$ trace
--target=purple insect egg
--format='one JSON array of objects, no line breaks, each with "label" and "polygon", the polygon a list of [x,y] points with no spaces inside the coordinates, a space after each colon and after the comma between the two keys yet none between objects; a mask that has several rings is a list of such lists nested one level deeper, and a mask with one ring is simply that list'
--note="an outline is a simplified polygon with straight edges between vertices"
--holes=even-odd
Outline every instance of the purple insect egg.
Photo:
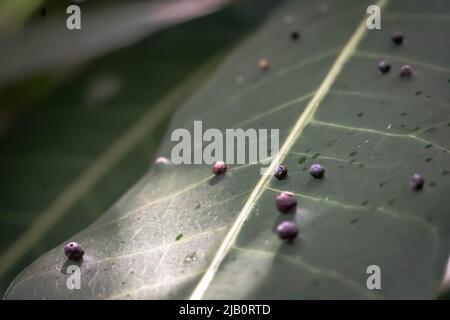
[{"label": "purple insect egg", "polygon": [[285,240],[290,241],[294,240],[297,237],[298,233],[298,228],[295,222],[291,221],[283,221],[278,225],[277,230],[278,235],[281,240]]},{"label": "purple insect egg", "polygon": [[212,167],[212,171],[215,175],[219,175],[224,174],[227,170],[228,168],[224,161],[218,161],[214,163]]},{"label": "purple insect egg", "polygon": [[385,74],[389,72],[391,68],[391,65],[387,62],[383,60],[383,61],[380,62],[378,66],[379,69],[382,74]]},{"label": "purple insect egg", "polygon": [[309,169],[309,172],[311,176],[317,179],[322,178],[324,175],[325,169],[322,165],[318,164],[312,164]]},{"label": "purple insect egg", "polygon": [[403,65],[401,68],[400,72],[400,76],[403,77],[411,77],[412,75],[412,70],[411,66],[407,65]]},{"label": "purple insect egg", "polygon": [[422,189],[424,185],[425,181],[424,177],[422,175],[415,173],[410,180],[410,184],[412,188],[412,189],[417,191]]},{"label": "purple insect egg", "polygon": [[288,171],[286,166],[281,164],[275,168],[274,175],[277,179],[282,180],[282,179],[286,178],[287,174]]},{"label": "purple insect egg", "polygon": [[162,165],[169,164],[170,162],[170,160],[165,157],[159,157],[155,160],[155,164],[158,165]]},{"label": "purple insect egg", "polygon": [[81,246],[81,245],[76,242],[68,242],[64,247],[64,252],[66,256],[69,260],[78,260],[83,257],[84,253],[84,249]]},{"label": "purple insect egg", "polygon": [[285,191],[284,191],[277,195],[276,198],[276,206],[280,213],[287,213],[294,210],[297,206],[297,201],[293,193]]}]

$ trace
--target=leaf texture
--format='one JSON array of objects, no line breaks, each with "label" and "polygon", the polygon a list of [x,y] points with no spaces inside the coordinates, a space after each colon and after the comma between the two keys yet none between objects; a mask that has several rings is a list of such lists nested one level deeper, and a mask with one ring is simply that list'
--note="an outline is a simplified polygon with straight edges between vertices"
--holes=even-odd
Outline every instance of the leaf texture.
[{"label": "leaf texture", "polygon": [[[67,263],[60,246],[44,255],[25,270],[10,287],[6,298],[164,299],[173,298],[209,299],[223,298],[248,299],[355,298],[359,299],[432,298],[436,296],[448,257],[450,220],[448,214],[449,199],[444,195],[450,186],[449,175],[449,53],[448,2],[434,1],[379,1],[382,11],[382,30],[369,31],[365,27],[367,1],[337,1],[329,4],[328,11],[318,10],[316,1],[291,1],[283,3],[254,36],[241,44],[226,60],[207,84],[182,107],[173,120],[171,129],[182,127],[191,128],[194,120],[202,120],[204,128],[280,128],[281,148],[270,168],[283,161],[289,168],[289,178],[280,181],[261,175],[259,164],[233,165],[222,179],[211,177],[208,165],[171,166],[147,175],[98,221],[72,238],[85,246],[86,256],[81,265],[82,275],[81,290],[68,290],[65,284]],[[280,216],[275,210],[275,195],[282,190],[294,192],[299,201],[299,210],[294,216]],[[299,238],[292,244],[280,242],[274,229],[282,219],[296,219],[300,229]],[[382,290],[367,290],[368,265],[379,265],[382,273]],[[426,178],[427,184],[422,192],[412,192],[408,184],[409,176],[420,171]],[[313,180],[306,171],[311,163],[320,163],[326,167],[325,179]],[[382,76],[377,69],[378,60],[387,59],[392,63],[391,73]],[[406,35],[403,46],[392,45],[389,36],[399,29]],[[409,79],[400,78],[398,74],[402,64],[411,64],[414,76]],[[266,73],[256,68],[259,58],[267,58],[272,66]],[[301,41],[292,42],[288,36],[293,27],[302,31]],[[169,156],[172,145],[167,138],[160,150],[160,154]],[[245,145],[238,145],[235,151],[244,151]]]}]

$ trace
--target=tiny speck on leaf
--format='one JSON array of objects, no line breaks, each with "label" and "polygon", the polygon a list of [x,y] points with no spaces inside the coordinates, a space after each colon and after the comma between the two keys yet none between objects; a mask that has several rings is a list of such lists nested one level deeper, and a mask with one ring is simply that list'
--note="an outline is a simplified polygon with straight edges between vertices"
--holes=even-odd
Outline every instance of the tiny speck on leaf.
[{"label": "tiny speck on leaf", "polygon": [[422,175],[415,173],[410,180],[410,184],[413,190],[417,191],[422,189],[424,185],[425,181],[424,177]]},{"label": "tiny speck on leaf", "polygon": [[355,218],[351,220],[350,223],[353,224],[357,222],[358,222],[359,219],[357,218]]},{"label": "tiny speck on leaf", "polygon": [[298,40],[300,36],[300,33],[297,31],[292,31],[290,35],[290,38],[293,40]]},{"label": "tiny speck on leaf", "polygon": [[354,151],[350,153],[349,156],[352,157],[356,155],[357,153],[358,152]]},{"label": "tiny speck on leaf", "polygon": [[366,200],[361,203],[362,206],[366,206],[368,203],[368,201]]},{"label": "tiny speck on leaf", "polygon": [[358,117],[362,117],[364,114],[365,113],[361,112],[357,114]]},{"label": "tiny speck on leaf", "polygon": [[258,65],[261,70],[268,70],[270,66],[269,61],[266,59],[260,59]]},{"label": "tiny speck on leaf", "polygon": [[432,146],[432,144],[428,144],[424,147],[427,149],[431,148]]},{"label": "tiny speck on leaf", "polygon": [[415,95],[420,95],[423,93],[421,91],[417,91],[416,90]]},{"label": "tiny speck on leaf", "polygon": [[304,156],[303,156],[299,159],[298,163],[301,164],[302,164],[308,159]]},{"label": "tiny speck on leaf", "polygon": [[428,158],[427,157],[426,162],[430,162],[434,159],[432,158]]},{"label": "tiny speck on leaf", "polygon": [[412,70],[411,66],[407,65],[403,65],[401,68],[400,72],[400,76],[404,78],[411,77],[412,75]]},{"label": "tiny speck on leaf", "polygon": [[183,234],[181,234],[177,235],[177,237],[175,239],[176,241],[180,240],[183,236]]}]

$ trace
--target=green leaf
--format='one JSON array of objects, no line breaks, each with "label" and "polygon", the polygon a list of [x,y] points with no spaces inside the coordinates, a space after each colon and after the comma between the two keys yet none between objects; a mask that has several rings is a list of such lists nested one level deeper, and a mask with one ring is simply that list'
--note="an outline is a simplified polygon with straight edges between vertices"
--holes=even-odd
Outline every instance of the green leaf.
[{"label": "green leaf", "polygon": [[172,112],[195,91],[220,62],[233,45],[264,18],[274,2],[256,0],[260,4],[255,12],[253,0],[230,5],[214,14],[165,30],[126,48],[117,50],[64,73],[39,76],[17,84],[1,93],[0,162],[0,204],[0,292],[1,296],[18,273],[38,257],[74,233],[86,227],[101,215],[149,169]]},{"label": "green leaf", "polygon": [[60,8],[59,13],[53,19],[33,23],[0,43],[0,60],[10,62],[3,66],[0,76],[0,85],[12,80],[16,80],[35,72],[51,70],[81,63],[91,58],[100,56],[112,50],[130,45],[159,30],[213,12],[225,4],[229,0],[186,0],[148,1],[134,1],[123,3],[111,3],[89,7],[81,6],[81,30],[69,30],[66,26],[66,20],[69,16],[65,11],[67,7]]},{"label": "green leaf", "polygon": [[[193,120],[203,120],[203,128],[280,128],[281,149],[271,163],[269,171],[282,161],[289,167],[289,178],[280,181],[260,173],[260,165],[231,165],[229,172],[220,179],[212,177],[208,165],[171,166],[150,172],[98,221],[70,239],[81,243],[87,252],[81,266],[81,290],[67,290],[67,265],[61,245],[43,256],[22,272],[9,289],[6,298],[84,298],[88,299],[157,298],[289,298],[432,298],[437,296],[449,253],[450,221],[448,216],[449,162],[449,46],[448,1],[379,1],[382,11],[382,30],[366,30],[366,9],[371,1],[348,1],[332,2],[326,12],[319,10],[315,1],[290,1],[282,5],[254,36],[234,51],[205,86],[183,105],[173,120],[169,133],[158,153],[168,157],[173,146],[169,140],[170,132],[177,128],[192,128]],[[282,190],[294,192],[300,202],[296,215],[280,215],[275,209],[275,195]],[[299,237],[292,244],[280,242],[274,230],[283,219],[295,219],[300,229]],[[369,290],[366,286],[370,264],[381,268],[381,290]],[[408,185],[409,176],[417,172],[423,174],[428,182],[422,191],[413,193]],[[324,179],[312,179],[306,170],[311,163],[320,163],[327,168]],[[396,29],[405,33],[405,44],[396,47],[389,39]],[[381,58],[392,62],[391,72],[383,75],[376,69]],[[413,75],[409,80],[398,76],[402,64],[412,64]],[[267,58],[271,65],[270,70],[260,71],[257,66],[260,58]],[[289,34],[294,27],[303,32],[300,41],[291,41]],[[246,147],[241,145],[235,148],[241,151]]]}]

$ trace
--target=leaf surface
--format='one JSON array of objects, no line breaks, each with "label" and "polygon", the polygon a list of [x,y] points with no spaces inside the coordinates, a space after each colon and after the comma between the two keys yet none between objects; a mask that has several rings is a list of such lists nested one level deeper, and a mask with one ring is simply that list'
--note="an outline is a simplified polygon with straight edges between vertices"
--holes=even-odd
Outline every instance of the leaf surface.
[{"label": "leaf surface", "polygon": [[[280,181],[260,174],[260,165],[233,165],[223,178],[212,178],[209,165],[170,166],[147,175],[98,221],[72,238],[85,246],[86,254],[81,266],[81,290],[70,290],[65,286],[67,262],[60,246],[44,255],[23,272],[11,286],[5,298],[86,298],[90,299],[221,298],[247,299],[270,298],[432,298],[436,296],[448,257],[450,220],[448,216],[449,160],[449,47],[445,40],[449,38],[448,1],[382,1],[382,30],[368,31],[365,26],[365,13],[370,1],[337,1],[319,11],[316,1],[293,1],[284,3],[256,33],[233,52],[206,85],[177,112],[169,132],[176,128],[192,128],[193,120],[203,120],[203,128],[280,128],[281,149],[270,168],[283,161],[289,168],[288,178]],[[300,202],[296,215],[280,215],[275,209],[275,195],[282,190],[294,192]],[[275,231],[277,224],[283,219],[296,219],[301,233],[293,244],[279,242]],[[381,268],[381,290],[368,290],[366,269],[372,264]],[[411,192],[408,178],[417,171],[425,176],[427,184],[422,192]],[[311,163],[320,163],[326,167],[325,179],[312,179],[306,170]],[[392,72],[382,76],[376,68],[382,58],[392,62]],[[389,38],[398,29],[405,34],[405,44],[396,47]],[[409,80],[398,76],[402,64],[412,65],[413,75]],[[265,73],[257,68],[259,58],[267,58],[272,66]],[[170,156],[172,145],[168,136],[160,150],[160,155]],[[294,27],[302,31],[299,42],[290,41],[289,34]],[[235,151],[243,151],[246,145],[237,145]]]},{"label": "leaf surface", "polygon": [[71,235],[87,226],[98,218],[144,174],[148,172],[171,115],[178,106],[195,92],[220,63],[230,48],[261,21],[275,4],[271,1],[258,1],[259,7],[255,12],[253,0],[230,5],[214,14],[165,30],[125,48],[115,51],[77,67],[61,70],[56,74],[34,77],[14,85],[0,94],[2,109],[0,113],[0,177],[0,269],[0,294],[2,295],[16,275],[38,257]]}]

